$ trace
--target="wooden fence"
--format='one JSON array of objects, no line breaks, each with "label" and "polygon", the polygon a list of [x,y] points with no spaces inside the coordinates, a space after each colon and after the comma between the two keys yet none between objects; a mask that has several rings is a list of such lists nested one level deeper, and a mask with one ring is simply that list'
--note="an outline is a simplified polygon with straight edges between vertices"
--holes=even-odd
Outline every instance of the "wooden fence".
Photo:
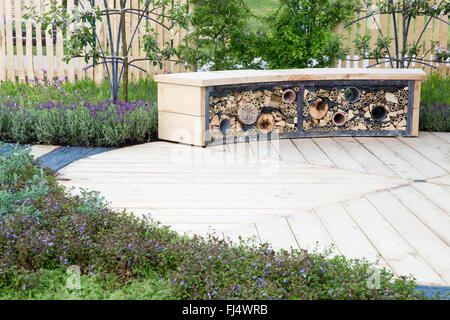
[{"label": "wooden fence", "polygon": [[[32,21],[23,19],[24,6],[36,5],[39,13],[44,11],[49,0],[0,0],[0,33],[0,81],[9,80],[23,82],[35,76],[42,78],[45,71],[48,77],[67,78],[71,81],[88,77],[100,82],[104,80],[106,73],[104,66],[98,66],[84,71],[86,65],[83,59],[79,58],[71,60],[67,65],[63,60],[64,52],[62,30],[54,30],[54,34],[43,31],[39,24],[35,25]],[[351,48],[349,59],[356,59],[353,42],[357,34],[371,34],[371,46],[375,44],[378,33],[375,22],[371,19],[366,19],[350,28],[344,30],[342,25],[337,29],[337,33],[342,34],[345,39],[345,44]],[[429,25],[421,42],[429,49],[432,40],[438,40],[446,49],[449,36],[449,27],[444,23],[434,20]],[[147,71],[149,75],[166,72],[183,72],[187,70],[186,66],[167,61],[163,70],[154,67],[151,63],[144,61],[138,61],[137,66]],[[145,54],[140,46],[141,40],[145,30],[145,25],[141,25],[139,36],[134,39],[131,48],[131,55],[133,59],[142,58]],[[387,36],[392,37],[393,24],[389,15],[377,16],[377,20]],[[412,32],[411,41],[416,41],[428,17],[418,17],[411,28]],[[158,43],[162,45],[171,35],[160,26],[153,22],[149,24],[159,33]],[[340,61],[337,67],[363,67],[373,63],[373,61]],[[106,43],[106,18],[96,26],[102,43]],[[135,80],[148,75],[144,72],[131,66],[129,73],[130,79]],[[177,30],[173,37],[175,47],[180,43],[186,34],[187,30]],[[126,29],[129,30],[136,25],[138,17],[134,14],[126,18]],[[444,74],[448,74],[450,70],[449,64],[442,63],[437,70]],[[424,69],[427,73],[431,72],[432,68],[415,63],[413,67]],[[110,8],[117,8],[119,0],[107,0]],[[115,14],[112,19],[113,28],[118,25],[120,17]],[[131,7],[139,7],[139,0],[129,0]],[[66,0],[69,6],[74,4],[76,0]],[[425,55],[425,59],[432,59],[432,53]],[[381,68],[389,67],[387,63],[377,67]],[[189,0],[173,0],[185,3]],[[98,1],[99,5],[103,8],[103,1]],[[449,17],[440,17],[447,21]],[[61,4],[64,0],[58,0]]]},{"label": "wooden fence", "polygon": [[[62,78],[66,77],[71,81],[88,77],[93,79],[97,82],[103,81],[106,75],[105,66],[101,65],[85,70],[86,64],[83,58],[74,58],[67,64],[63,61],[64,53],[63,36],[61,30],[54,30],[53,34],[41,29],[40,24],[36,24],[30,20],[23,20],[24,8],[34,5],[39,13],[43,13],[48,7],[49,0],[0,0],[0,28],[0,81],[9,80],[23,82],[36,76],[42,78],[45,72],[49,78]],[[185,65],[176,64],[171,61],[165,61],[165,68],[159,69],[146,61],[140,61],[135,64],[151,75],[166,72],[185,72],[187,69]],[[154,22],[148,22],[158,33],[158,44],[163,45],[171,36],[176,47],[181,42],[188,31],[183,29],[177,30],[172,34]],[[130,55],[133,59],[145,57],[145,53],[139,45],[145,32],[145,23],[142,23],[136,36],[131,45]],[[107,44],[106,19],[95,25],[101,42]],[[138,15],[127,15],[125,21],[125,29],[130,31],[127,38],[130,39],[130,35],[137,23]],[[135,80],[147,76],[144,71],[131,67],[129,71],[130,79]],[[119,0],[106,0],[110,9],[119,9]],[[129,5],[134,8],[138,8],[143,4],[137,0],[128,0]],[[120,15],[112,15],[112,27],[118,26],[120,19]],[[73,6],[76,0],[67,0],[67,6]],[[104,9],[103,1],[98,1],[99,8]],[[83,0],[78,0],[84,5],[89,2]],[[188,0],[175,0],[185,4]],[[58,0],[60,4],[64,0]]]},{"label": "wooden fence", "polygon": [[[370,42],[371,48],[374,48],[378,35],[377,23],[381,28],[385,36],[394,38],[394,29],[391,15],[384,14],[382,15],[376,15],[376,22],[371,18],[362,20],[350,27],[344,29],[342,25],[337,28],[336,32],[344,37],[344,45],[350,48],[350,53],[347,61],[339,61],[337,67],[365,67],[374,64],[375,60],[355,61],[348,61],[359,59],[355,51],[353,42],[358,35],[370,35]],[[433,18],[427,28],[419,44],[423,44],[425,48],[425,52],[431,48],[432,41],[439,41],[442,46],[446,49],[449,42],[449,32],[450,26]],[[421,33],[429,18],[425,16],[417,17],[415,21],[411,23],[409,39],[408,44],[415,44]],[[441,74],[450,74],[450,64],[448,62],[439,64],[433,63],[433,64]],[[416,63],[412,63],[412,67],[422,69],[427,73],[433,72],[433,68]],[[433,52],[428,52],[423,59],[427,60],[433,60]],[[386,63],[376,67],[389,69],[390,65]],[[390,52],[393,56],[395,45],[392,40]],[[360,13],[355,19],[364,17],[367,13]],[[401,24],[398,24],[399,28],[398,33],[402,35],[402,29]],[[441,19],[448,21],[448,16],[440,16]],[[435,1],[431,0],[431,4],[439,4]],[[376,10],[375,5],[371,5],[371,9]],[[422,52],[419,56],[422,57]],[[397,21],[401,21],[399,18]]]}]

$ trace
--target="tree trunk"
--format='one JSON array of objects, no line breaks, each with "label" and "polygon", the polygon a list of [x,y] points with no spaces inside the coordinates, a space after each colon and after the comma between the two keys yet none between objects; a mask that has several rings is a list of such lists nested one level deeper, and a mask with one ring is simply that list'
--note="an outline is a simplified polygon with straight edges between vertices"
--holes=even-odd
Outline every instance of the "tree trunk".
[{"label": "tree trunk", "polygon": [[[122,20],[122,45],[123,65],[123,100],[128,103],[128,70],[129,66],[128,59],[128,51],[126,35],[127,29],[126,31],[125,12],[122,12],[121,16]],[[124,9],[124,0],[120,0],[121,9]]]}]

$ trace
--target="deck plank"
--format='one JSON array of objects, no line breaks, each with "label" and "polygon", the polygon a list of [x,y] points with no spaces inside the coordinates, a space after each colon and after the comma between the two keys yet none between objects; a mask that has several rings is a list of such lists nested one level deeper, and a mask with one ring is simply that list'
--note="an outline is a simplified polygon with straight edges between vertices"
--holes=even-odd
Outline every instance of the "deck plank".
[{"label": "deck plank", "polygon": [[367,236],[368,238],[392,269],[398,275],[408,275],[412,274],[420,283],[432,285],[442,284],[443,280],[402,237],[380,214],[371,204],[366,198],[360,198],[343,203],[344,207],[354,220]]},{"label": "deck plank", "polygon": [[380,141],[392,151],[393,151],[400,155],[402,159],[406,161],[409,165],[417,170],[422,173],[422,177],[430,178],[440,176],[446,174],[446,170],[441,168],[406,144],[395,138],[391,137],[392,138],[378,138],[379,142]]},{"label": "deck plank", "polygon": [[323,152],[327,154],[327,155],[337,167],[337,168],[345,170],[363,172],[367,172],[357,161],[353,159],[351,155],[339,144],[331,138],[314,138],[313,141],[320,147]]},{"label": "deck plank", "polygon": [[334,243],[342,254],[349,258],[360,259],[366,259],[372,262],[379,260],[378,263],[380,266],[388,268],[388,265],[369,241],[365,235],[361,231],[358,226],[347,213],[340,203],[337,204],[321,207],[314,209],[320,220],[328,231]]},{"label": "deck plank", "polygon": [[55,146],[39,145],[33,145],[31,148],[30,154],[37,158],[41,157],[59,148],[59,146]]},{"label": "deck plank", "polygon": [[450,149],[447,144],[438,138],[434,136],[430,133],[421,131],[418,137],[414,138],[408,138],[398,137],[399,140],[407,144],[421,154],[432,161],[437,165],[450,172]]},{"label": "deck plank", "polygon": [[330,160],[324,152],[310,139],[292,139],[292,141],[296,146],[297,148],[307,160],[309,164],[321,166],[331,167],[335,167],[334,163]]},{"label": "deck plank", "polygon": [[367,199],[376,207],[381,214],[401,235],[408,243],[412,247],[420,254],[440,277],[445,281],[447,285],[450,284],[450,253],[450,248],[426,226],[389,192],[385,191],[367,195]]},{"label": "deck plank", "polygon": [[333,139],[342,146],[366,171],[372,174],[382,175],[389,176],[398,176],[398,174],[393,170],[387,166],[380,160],[370,152],[354,138],[350,137],[340,137]]},{"label": "deck plank", "polygon": [[450,132],[431,132],[433,135],[448,143],[450,143]]},{"label": "deck plank", "polygon": [[296,147],[293,142],[289,139],[282,139],[278,140],[272,140],[272,144],[273,146],[278,152],[280,156],[281,160],[286,161],[293,162],[301,164],[307,164],[307,162],[305,158]]},{"label": "deck plank", "polygon": [[[316,214],[310,210],[304,210],[288,217],[287,220],[295,237],[297,240],[301,249],[305,249],[312,252],[312,251],[323,252],[326,250],[331,248],[334,244],[328,232]],[[332,248],[334,254],[342,254],[337,247]]]},{"label": "deck plank", "polygon": [[422,178],[423,174],[419,171],[411,166],[405,161],[396,153],[388,148],[378,140],[377,140],[372,137],[358,137],[356,139],[381,161],[388,166],[400,176],[404,178],[415,179]]},{"label": "deck plank", "polygon": [[390,192],[422,222],[426,226],[431,230],[449,246],[450,244],[450,217],[437,206],[414,188],[410,186],[406,186],[404,187],[391,189]]},{"label": "deck plank", "polygon": [[430,183],[415,183],[411,185],[430,200],[449,216],[450,213],[450,193],[442,186],[436,184]]},{"label": "deck plank", "polygon": [[257,222],[256,226],[261,242],[265,242],[270,243],[273,249],[287,249],[291,248],[295,249],[299,249],[298,243],[295,238],[289,225],[284,217],[280,217],[278,218],[267,219],[263,222]]}]

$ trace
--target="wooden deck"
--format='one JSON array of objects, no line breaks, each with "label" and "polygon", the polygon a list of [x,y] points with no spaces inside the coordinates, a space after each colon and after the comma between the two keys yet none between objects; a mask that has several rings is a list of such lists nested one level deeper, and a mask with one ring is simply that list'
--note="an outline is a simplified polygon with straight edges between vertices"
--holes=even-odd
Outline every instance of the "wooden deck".
[{"label": "wooden deck", "polygon": [[138,214],[147,214],[178,231],[204,235],[211,232],[233,239],[253,237],[258,241],[271,242],[274,248],[290,248],[322,249],[331,244],[335,245],[335,253],[354,258],[366,258],[374,262],[379,257],[379,265],[389,267],[397,276],[413,274],[420,284],[450,286],[450,133],[435,133],[421,132],[418,138],[326,138],[252,142],[207,148],[193,147],[165,142],[158,142],[118,149],[79,160],[60,171],[61,184],[101,191],[114,208],[125,208]]}]

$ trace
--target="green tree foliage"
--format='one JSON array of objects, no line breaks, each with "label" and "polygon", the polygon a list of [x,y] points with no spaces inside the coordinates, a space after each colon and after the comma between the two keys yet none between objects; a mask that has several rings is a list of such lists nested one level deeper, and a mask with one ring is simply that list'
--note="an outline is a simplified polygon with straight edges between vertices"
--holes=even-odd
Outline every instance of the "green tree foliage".
[{"label": "green tree foliage", "polygon": [[255,68],[258,66],[252,62],[258,53],[258,47],[255,41],[254,34],[248,30],[247,25],[251,14],[249,10],[241,0],[193,0],[194,10],[190,17],[190,21],[195,29],[185,38],[185,42],[181,49],[180,55],[183,57],[182,59],[191,63],[196,66],[203,66],[208,65],[211,70],[236,69],[240,67],[245,68]]},{"label": "green tree foliage", "polygon": [[[345,54],[339,37],[334,34],[333,30],[338,24],[351,17],[356,8],[358,0],[326,0],[322,1],[306,0],[279,0],[279,9],[268,17],[256,17],[247,7],[243,0],[193,0],[195,7],[189,19],[195,30],[189,34],[180,53],[184,59],[199,67],[208,66],[210,70],[261,68],[298,68],[314,66],[319,67],[330,66],[339,57]],[[249,27],[251,19],[257,19],[262,22],[257,30]]]},{"label": "green tree foliage", "polygon": [[269,31],[264,37],[265,47],[261,51],[264,60],[268,62],[270,68],[302,68],[311,66],[318,67],[331,66],[337,58],[342,58],[346,53],[342,46],[340,37],[334,33],[334,28],[340,23],[352,17],[359,1],[351,0],[325,0],[321,1],[311,0],[280,0],[280,7],[274,14],[266,19]]}]

